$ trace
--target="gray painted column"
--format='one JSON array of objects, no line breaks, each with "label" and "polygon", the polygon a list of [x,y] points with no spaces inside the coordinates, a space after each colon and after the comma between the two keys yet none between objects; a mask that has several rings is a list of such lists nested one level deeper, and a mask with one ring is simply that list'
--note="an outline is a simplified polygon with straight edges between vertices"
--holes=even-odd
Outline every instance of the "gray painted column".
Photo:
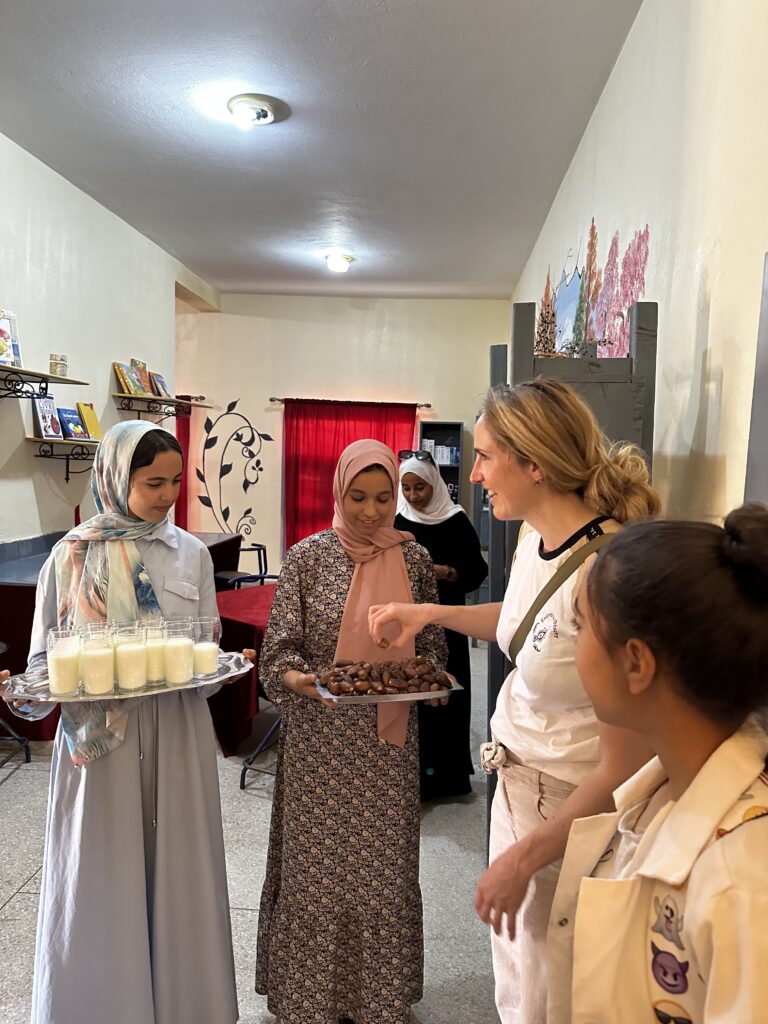
[{"label": "gray painted column", "polygon": [[768,253],[765,258],[762,288],[762,297],[758,329],[756,361],[747,462],[745,490],[745,500],[768,503]]}]

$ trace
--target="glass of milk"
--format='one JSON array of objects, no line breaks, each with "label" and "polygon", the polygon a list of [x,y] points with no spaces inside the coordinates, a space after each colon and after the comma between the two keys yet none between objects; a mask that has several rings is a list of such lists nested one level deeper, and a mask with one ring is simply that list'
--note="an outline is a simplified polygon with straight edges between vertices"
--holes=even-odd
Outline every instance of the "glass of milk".
[{"label": "glass of milk", "polygon": [[218,662],[220,631],[220,623],[218,617],[202,617],[195,620],[194,627],[195,639],[193,657],[194,676],[200,678],[207,678],[215,675],[218,668]]},{"label": "glass of milk", "polygon": [[165,626],[156,621],[145,626],[145,640],[147,651],[147,680],[150,685],[162,684],[165,680],[165,648],[167,636]]},{"label": "glass of milk", "polygon": [[192,619],[165,620],[166,639],[165,644],[165,680],[170,685],[184,685],[192,682],[194,663],[194,628]]},{"label": "glass of milk", "polygon": [[115,668],[114,647],[111,627],[99,629],[91,628],[81,630],[81,657],[82,661],[81,674],[85,692],[92,695],[104,695],[114,692]]},{"label": "glass of milk", "polygon": [[75,695],[80,691],[81,640],[79,630],[68,628],[53,628],[48,630],[47,641],[47,659],[50,693],[54,696],[66,696]]},{"label": "glass of milk", "polygon": [[130,692],[145,689],[147,684],[147,650],[145,642],[144,629],[134,624],[133,626],[121,626],[116,628],[114,634],[116,676],[120,691]]}]

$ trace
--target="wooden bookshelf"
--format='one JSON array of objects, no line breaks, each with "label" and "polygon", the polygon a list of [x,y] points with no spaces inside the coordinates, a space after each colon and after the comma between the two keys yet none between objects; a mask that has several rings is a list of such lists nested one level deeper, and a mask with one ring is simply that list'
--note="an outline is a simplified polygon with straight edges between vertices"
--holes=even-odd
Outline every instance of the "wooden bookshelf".
[{"label": "wooden bookshelf", "polygon": [[[65,483],[69,482],[72,475],[89,472],[99,441],[92,439],[51,439],[26,436],[25,441],[38,445],[38,450],[35,454],[35,458],[61,461],[65,461]],[[76,469],[72,465],[84,465],[84,468]]]},{"label": "wooden bookshelf", "polygon": [[133,400],[172,406],[179,406],[191,408],[213,408],[212,405],[195,401],[189,400],[170,398],[146,394],[132,394],[119,392],[111,394],[113,398]]},{"label": "wooden bookshelf", "polygon": [[94,448],[98,446],[99,440],[88,438],[80,439],[58,438],[54,439],[31,436],[27,435],[25,439],[29,442],[40,444],[47,444],[57,446],[89,446]]},{"label": "wooden bookshelf", "polygon": [[24,367],[17,367],[0,364],[0,399],[11,397],[32,399],[39,396],[43,397],[47,395],[49,384],[62,385],[89,386],[90,382],[77,378],[60,376]]}]

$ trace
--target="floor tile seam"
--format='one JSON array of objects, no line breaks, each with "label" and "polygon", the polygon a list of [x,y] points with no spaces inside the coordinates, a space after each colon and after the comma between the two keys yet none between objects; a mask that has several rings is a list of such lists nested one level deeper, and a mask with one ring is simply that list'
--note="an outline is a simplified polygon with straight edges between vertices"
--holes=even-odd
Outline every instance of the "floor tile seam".
[{"label": "floor tile seam", "polygon": [[4,902],[0,903],[0,913],[16,898],[19,896],[24,896],[28,895],[35,896],[39,896],[39,893],[29,893],[22,890],[18,890],[10,895]]},{"label": "floor tile seam", "polygon": [[21,894],[28,895],[39,895],[39,891],[35,893],[29,893],[24,891],[26,886],[28,885],[37,874],[40,869],[41,865],[38,865],[31,874],[2,906],[0,906],[0,912],[7,904],[10,900]]}]

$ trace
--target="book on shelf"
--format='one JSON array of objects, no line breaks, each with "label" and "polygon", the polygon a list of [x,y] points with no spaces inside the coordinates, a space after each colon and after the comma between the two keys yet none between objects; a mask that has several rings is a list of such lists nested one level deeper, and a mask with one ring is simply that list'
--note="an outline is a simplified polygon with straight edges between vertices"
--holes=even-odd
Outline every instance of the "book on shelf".
[{"label": "book on shelf", "polygon": [[57,408],[57,414],[62,430],[62,434],[65,439],[80,440],[86,440],[90,438],[77,409]]},{"label": "book on shelf", "polygon": [[423,438],[421,442],[421,450],[425,451],[432,455],[434,459],[435,453],[435,443],[434,439]]},{"label": "book on shelf", "polygon": [[114,361],[112,364],[116,383],[116,389],[119,393],[130,394],[127,379],[123,371],[123,364]]},{"label": "book on shelf", "polygon": [[53,396],[49,394],[44,396],[38,395],[33,396],[33,409],[35,437],[48,440],[62,440],[62,428],[60,423]]},{"label": "book on shelf", "polygon": [[10,367],[22,368],[21,355],[17,332],[16,314],[8,310],[0,308],[0,365]]},{"label": "book on shelf", "polygon": [[162,398],[173,398],[162,374],[150,371],[149,376],[154,394]]},{"label": "book on shelf", "polygon": [[113,367],[120,392],[127,395],[144,396],[153,393],[145,391],[141,378],[136,368],[129,364],[113,362]]},{"label": "book on shelf", "polygon": [[437,465],[446,467],[451,466],[459,466],[460,462],[459,454],[459,448],[454,446],[437,445],[433,454]]},{"label": "book on shelf", "polygon": [[77,402],[77,409],[88,436],[91,440],[100,440],[104,434],[97,414],[92,403]]},{"label": "book on shelf", "polygon": [[145,362],[132,358],[129,365],[134,369],[138,375],[143,392],[150,395],[154,394],[151,383],[149,371]]}]

